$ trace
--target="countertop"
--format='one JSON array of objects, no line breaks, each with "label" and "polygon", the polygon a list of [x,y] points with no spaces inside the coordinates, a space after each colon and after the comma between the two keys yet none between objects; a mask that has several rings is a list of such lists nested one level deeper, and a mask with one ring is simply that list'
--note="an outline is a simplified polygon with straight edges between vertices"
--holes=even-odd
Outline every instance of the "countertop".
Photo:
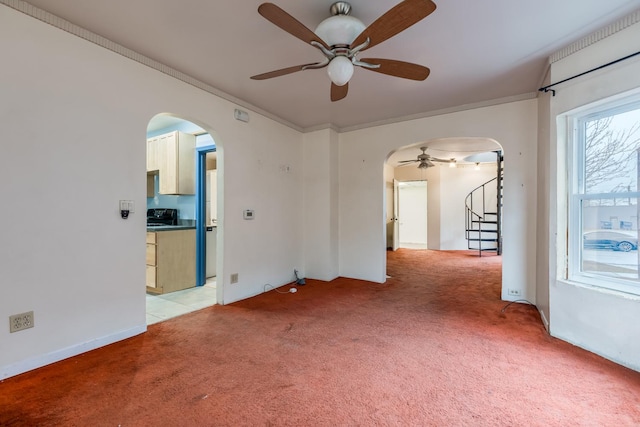
[{"label": "countertop", "polygon": [[[195,225],[167,225],[165,226],[159,226],[147,227],[147,232],[168,231],[185,230],[194,229],[195,231]],[[208,225],[204,228],[206,229],[211,228],[217,228],[217,225]]]},{"label": "countertop", "polygon": [[147,227],[147,232],[171,231],[195,229],[195,225],[167,225],[165,226],[159,226]]}]

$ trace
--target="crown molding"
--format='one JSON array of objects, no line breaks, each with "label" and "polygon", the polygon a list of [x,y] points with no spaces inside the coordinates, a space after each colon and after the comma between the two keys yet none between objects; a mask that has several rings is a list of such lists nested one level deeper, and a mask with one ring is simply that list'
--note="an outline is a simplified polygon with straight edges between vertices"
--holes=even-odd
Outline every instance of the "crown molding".
[{"label": "crown molding", "polygon": [[436,116],[470,110],[480,108],[487,107],[537,98],[537,92],[530,92],[523,94],[500,98],[493,99],[479,102],[461,105],[444,109],[430,111],[404,116],[384,120],[346,127],[340,129],[340,133],[348,132],[385,125],[392,124]]},{"label": "crown molding", "polygon": [[615,22],[594,32],[587,36],[553,53],[549,58],[549,62],[552,63],[556,62],[596,43],[625,29],[640,22],[640,9],[635,11]]}]

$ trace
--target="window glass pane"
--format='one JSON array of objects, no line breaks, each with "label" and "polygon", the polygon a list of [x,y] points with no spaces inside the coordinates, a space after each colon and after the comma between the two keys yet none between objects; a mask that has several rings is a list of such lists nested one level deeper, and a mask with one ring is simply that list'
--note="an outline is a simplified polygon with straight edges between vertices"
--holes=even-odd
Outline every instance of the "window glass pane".
[{"label": "window glass pane", "polygon": [[610,107],[575,118],[578,126],[572,149],[575,154],[570,186],[573,190],[569,210],[569,248],[568,278],[583,283],[640,295],[640,277],[638,241],[639,234],[638,227],[640,189],[639,185],[640,161],[640,103],[636,96],[633,102]]},{"label": "window glass pane", "polygon": [[[640,109],[636,108],[632,110],[595,118],[585,121],[584,136],[584,191],[588,194],[634,192],[638,191],[638,165],[640,149]],[[591,204],[600,204],[605,203],[609,206],[618,206],[630,203],[628,199],[623,197],[618,199],[612,199],[592,200]]]},{"label": "window glass pane", "polygon": [[638,237],[638,197],[630,197],[620,200],[616,197],[612,196],[608,198],[582,201],[582,239],[581,273],[591,273],[633,281],[638,283],[639,272]]}]

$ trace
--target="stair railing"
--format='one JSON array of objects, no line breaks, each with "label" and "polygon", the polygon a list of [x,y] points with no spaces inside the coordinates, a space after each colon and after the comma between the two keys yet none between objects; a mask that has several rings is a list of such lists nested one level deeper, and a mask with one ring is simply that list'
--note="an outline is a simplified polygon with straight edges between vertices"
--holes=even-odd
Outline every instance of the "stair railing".
[{"label": "stair railing", "polygon": [[[486,186],[496,180],[498,179],[495,177],[490,180],[472,190],[465,198],[465,205],[468,211],[474,215],[476,215],[479,219],[483,219],[487,211],[486,210],[485,201],[486,199],[485,194],[485,190]],[[478,213],[478,211],[474,210],[474,195],[478,190],[482,190],[481,196],[482,210],[482,214]]]},{"label": "stair railing", "polygon": [[[467,241],[471,238],[470,233],[477,233],[478,237],[478,247],[480,255],[482,251],[482,225],[487,213],[486,206],[486,190],[487,185],[498,179],[496,177],[475,188],[466,196],[465,201],[466,214],[465,215],[465,231]],[[478,223],[478,228],[474,230],[473,225]],[[476,208],[478,204],[481,204],[481,209]],[[473,203],[479,198],[479,203]]]}]

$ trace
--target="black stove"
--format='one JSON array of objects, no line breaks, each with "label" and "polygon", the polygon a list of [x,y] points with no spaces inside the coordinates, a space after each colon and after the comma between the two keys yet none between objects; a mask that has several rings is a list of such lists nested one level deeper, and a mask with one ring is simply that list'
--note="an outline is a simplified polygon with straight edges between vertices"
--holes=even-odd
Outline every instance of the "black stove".
[{"label": "black stove", "polygon": [[147,227],[162,226],[178,225],[178,209],[158,208],[147,209]]}]

